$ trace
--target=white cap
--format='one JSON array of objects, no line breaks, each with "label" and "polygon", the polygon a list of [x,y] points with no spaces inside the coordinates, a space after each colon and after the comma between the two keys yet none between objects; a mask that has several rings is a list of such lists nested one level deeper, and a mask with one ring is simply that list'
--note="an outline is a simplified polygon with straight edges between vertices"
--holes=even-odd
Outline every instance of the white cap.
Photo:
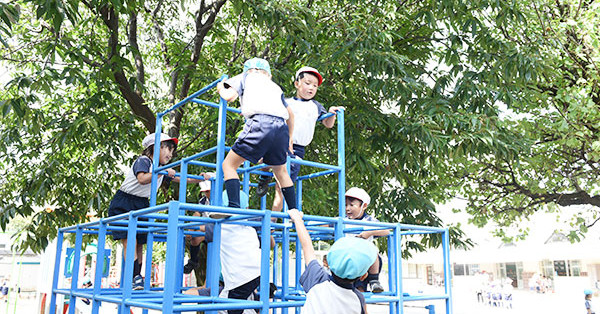
[{"label": "white cap", "polygon": [[[153,133],[148,135],[143,139],[142,144],[144,148],[145,149],[154,144],[155,138],[155,133]],[[176,145],[178,144],[178,140],[177,138],[173,138],[167,135],[168,134],[161,133],[160,140],[161,142],[166,141],[173,140]]]},{"label": "white cap", "polygon": [[296,80],[298,80],[300,74],[303,73],[307,72],[312,74],[316,76],[318,80],[318,85],[320,86],[322,83],[323,79],[321,75],[318,70],[312,67],[310,67],[304,66],[306,67],[302,67],[296,72],[295,79]]},{"label": "white cap", "polygon": [[356,187],[351,187],[345,194],[346,197],[350,197],[358,199],[362,201],[362,202],[366,204],[370,204],[371,199],[369,195],[364,189]]}]

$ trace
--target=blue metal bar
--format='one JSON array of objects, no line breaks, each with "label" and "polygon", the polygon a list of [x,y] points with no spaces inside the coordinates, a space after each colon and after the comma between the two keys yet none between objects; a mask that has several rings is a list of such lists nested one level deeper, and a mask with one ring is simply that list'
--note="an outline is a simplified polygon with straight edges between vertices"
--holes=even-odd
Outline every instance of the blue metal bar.
[{"label": "blue metal bar", "polygon": [[339,217],[346,218],[345,209],[345,197],[344,197],[346,189],[345,186],[345,144],[344,121],[344,110],[339,110],[337,113],[337,129],[338,159],[338,166],[340,170],[338,178],[338,199]]},{"label": "blue metal bar", "polygon": [[271,215],[271,211],[266,211],[264,216],[262,220],[261,239],[261,267],[260,290],[260,300],[262,304],[261,313],[269,313],[269,288],[270,246]]},{"label": "blue metal bar", "polygon": [[187,97],[163,112],[158,115],[161,116],[161,117],[172,111],[185,104],[191,101],[195,98],[203,94],[207,91],[215,87],[219,82],[224,80],[228,78],[227,74],[218,79],[214,81],[200,90]]},{"label": "blue metal bar", "polygon": [[[74,247],[75,248],[73,256],[72,278],[71,285],[71,292],[77,289],[79,273],[80,257],[81,248],[82,244],[82,228],[77,228],[76,237]],[[70,304],[73,305],[69,307],[69,314],[75,314],[75,307],[76,297],[71,293],[70,300]]]},{"label": "blue metal bar", "polygon": [[58,288],[58,279],[60,272],[60,265],[62,253],[63,237],[63,232],[59,230],[57,237],[57,241],[56,254],[54,262],[54,270],[52,282],[50,305],[50,313],[56,314],[56,301],[57,293],[55,292]]},{"label": "blue metal bar", "polygon": [[[106,251],[105,247],[106,233],[106,224],[101,222],[97,240],[96,266],[94,275],[93,296],[100,294],[101,287],[102,281],[102,277],[105,260],[105,255]],[[92,303],[92,314],[98,314],[100,303],[97,299],[93,298]],[[110,264],[106,266],[110,268]]]},{"label": "blue metal bar", "polygon": [[442,245],[443,249],[444,273],[444,283],[445,293],[449,296],[446,300],[446,314],[452,314],[453,312],[452,304],[451,299],[451,284],[450,286],[451,278],[450,260],[449,253],[450,242],[449,239],[449,229],[446,229],[443,234],[443,241]]},{"label": "blue metal bar", "polygon": [[[158,177],[157,168],[159,168],[160,144],[154,146],[153,159],[153,164],[151,182],[150,205],[151,207],[156,205],[156,199],[157,183]],[[154,143],[161,143],[160,138],[162,131],[162,123],[161,114],[157,115],[155,130],[155,139]]]},{"label": "blue metal bar", "polygon": [[[222,205],[223,174],[222,165],[225,155],[226,120],[227,108],[227,102],[222,98],[220,98],[220,105],[218,117],[218,125],[219,127],[217,137],[217,148],[216,163],[217,167],[216,170],[216,177],[211,194],[211,205]],[[222,79],[226,79],[225,75]]]},{"label": "blue metal bar", "polygon": [[[206,101],[199,99],[193,99],[192,102],[204,105],[215,108],[219,108],[219,104],[214,103],[212,102]],[[241,110],[236,108],[230,107],[228,107],[227,110],[234,113],[241,114]]]},{"label": "blue metal bar", "polygon": [[180,291],[180,287],[177,284],[176,280],[168,280],[168,278],[175,279],[175,274],[177,259],[177,255],[182,253],[177,251],[178,247],[178,242],[181,230],[178,226],[180,203],[176,201],[169,202],[168,217],[169,215],[168,225],[166,255],[165,278],[165,282],[162,309],[163,313],[173,313],[174,301],[174,295]]},{"label": "blue metal bar", "polygon": [[307,175],[301,176],[297,178],[297,181],[300,181],[308,179],[314,178],[331,174],[339,172],[336,170],[327,170],[325,171],[318,172],[316,173],[312,173]]}]

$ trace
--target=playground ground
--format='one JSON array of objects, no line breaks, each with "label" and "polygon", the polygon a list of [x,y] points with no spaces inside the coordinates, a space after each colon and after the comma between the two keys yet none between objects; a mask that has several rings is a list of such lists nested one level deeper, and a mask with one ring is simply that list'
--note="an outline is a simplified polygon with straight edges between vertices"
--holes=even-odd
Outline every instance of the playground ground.
[{"label": "playground ground", "polygon": [[[474,294],[469,287],[454,287],[453,291],[454,299],[454,314],[520,314],[543,313],[585,313],[583,297],[579,291],[565,291],[558,293],[539,294],[534,292],[523,290],[515,290],[514,293],[513,309],[497,308],[491,307],[477,302]],[[38,300],[32,296],[24,296],[17,299],[17,306],[15,307],[14,296],[6,303],[0,300],[0,314],[8,314],[39,313],[38,304]],[[405,307],[404,314],[427,314],[428,311],[421,307],[433,302],[422,302],[420,303],[410,303],[406,305],[419,306],[422,308],[414,307]],[[370,314],[388,314],[387,306],[370,304],[367,309]],[[435,308],[435,313],[445,313],[445,306],[440,302],[434,302]],[[600,303],[600,297],[594,297],[592,302],[596,303]],[[133,311],[136,313],[141,313],[141,311]]]}]

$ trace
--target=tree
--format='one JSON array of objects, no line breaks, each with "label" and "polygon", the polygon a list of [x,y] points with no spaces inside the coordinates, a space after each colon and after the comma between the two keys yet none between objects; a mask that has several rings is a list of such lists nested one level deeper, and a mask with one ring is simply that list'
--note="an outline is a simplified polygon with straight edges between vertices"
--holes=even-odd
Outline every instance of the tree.
[{"label": "tree", "polygon": [[[42,250],[60,227],[86,221],[90,212],[105,216],[109,201],[122,178],[118,167],[129,164],[145,133],[153,131],[155,114],[225,73],[239,73],[244,59],[256,55],[271,61],[274,80],[284,87],[288,95],[293,93],[291,78],[296,69],[307,63],[320,69],[326,78],[317,98],[328,106],[346,106],[346,134],[347,185],[364,186],[373,197],[375,213],[385,221],[442,226],[432,203],[447,200],[455,184],[452,165],[493,153],[514,156],[515,145],[505,145],[511,130],[499,122],[495,100],[507,101],[528,80],[517,73],[506,77],[499,74],[506,69],[499,66],[488,76],[475,68],[515,44],[496,38],[499,30],[490,28],[482,18],[488,14],[518,16],[517,5],[483,1],[464,4],[459,1],[231,1],[184,1],[177,3],[158,0],[142,2],[94,1],[14,1],[0,6],[0,33],[4,47],[0,60],[11,69],[11,79],[0,93],[0,138],[7,149],[1,151],[0,224],[3,228],[15,215],[33,216],[20,247]],[[188,105],[170,115],[167,124],[170,135],[181,137],[180,155],[188,155],[215,144],[214,111]],[[322,177],[305,184],[304,208],[312,214],[336,215],[337,192],[329,177]],[[337,159],[334,131],[319,128],[305,158],[333,164]],[[427,237],[409,242],[408,248],[420,250],[440,244],[440,237]],[[458,228],[451,227],[453,246],[470,245]],[[241,124],[240,117],[231,117],[228,144]],[[38,206],[52,206],[54,212],[36,211]],[[502,85],[517,78],[521,85]],[[174,197],[167,193],[162,200]]]},{"label": "tree", "polygon": [[[600,76],[598,60],[600,49],[596,24],[600,11],[600,5],[592,1],[528,1],[515,5],[515,11],[492,11],[483,24],[494,26],[496,35],[503,48],[493,54],[493,60],[485,61],[490,51],[481,51],[481,61],[472,63],[479,69],[478,78],[487,71],[485,83],[498,86],[497,98],[506,104],[505,115],[500,117],[497,125],[506,136],[498,142],[497,152],[453,164],[453,172],[467,184],[462,186],[462,194],[468,196],[470,203],[468,210],[474,223],[481,226],[492,220],[500,224],[496,234],[512,239],[527,236],[527,228],[510,234],[505,227],[514,225],[538,210],[553,211],[558,206],[569,207],[572,230],[568,233],[572,241],[577,240],[600,219],[598,208],[600,201],[596,179],[599,175],[600,143],[598,135]],[[575,205],[587,205],[584,209]]]}]

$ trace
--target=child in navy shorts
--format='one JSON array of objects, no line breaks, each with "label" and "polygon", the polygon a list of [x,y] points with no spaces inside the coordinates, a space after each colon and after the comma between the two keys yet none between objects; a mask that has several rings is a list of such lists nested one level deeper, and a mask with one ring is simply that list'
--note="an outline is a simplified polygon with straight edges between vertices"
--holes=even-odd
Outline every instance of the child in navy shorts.
[{"label": "child in navy shorts", "polygon": [[[218,84],[216,88],[223,99],[230,102],[240,96],[241,112],[246,119],[245,127],[223,162],[222,166],[225,180],[225,189],[228,197],[229,207],[240,208],[240,182],[236,169],[246,160],[256,164],[262,158],[265,164],[272,166],[275,177],[282,187],[282,192],[289,208],[296,208],[296,199],[294,187],[285,166],[287,158],[287,150],[291,145],[290,136],[293,130],[293,114],[285,102],[282,89],[271,80],[271,72],[269,64],[265,59],[253,58],[245,61],[243,73]],[[233,264],[229,265],[223,264],[223,274],[232,274],[230,281],[235,282],[228,294],[229,298],[245,299],[258,287],[260,280],[260,273],[256,273],[254,278],[245,278],[242,285],[238,277],[244,273],[244,269]],[[236,234],[226,237],[222,235],[222,239],[238,239],[244,236],[240,230],[235,229]],[[222,242],[221,257],[225,254],[233,254],[225,251]],[[213,212],[212,218],[222,218],[226,216],[221,214],[215,215]],[[225,277],[225,289],[229,290],[227,281]],[[228,313],[242,313],[242,310],[233,311]],[[229,246],[232,251],[236,246]],[[238,269],[227,269],[235,266]]]},{"label": "child in navy shorts", "polygon": [[366,305],[364,297],[354,286],[354,281],[367,278],[367,271],[377,257],[377,248],[369,241],[354,237],[344,237],[337,240],[331,247],[327,255],[327,261],[331,274],[322,266],[318,264],[310,236],[303,222],[303,213],[295,209],[290,209],[288,213],[295,226],[298,238],[301,244],[306,266],[305,270],[299,280],[306,293],[306,300],[302,310],[303,314],[323,313],[334,314],[359,314],[366,313]]},{"label": "child in navy shorts", "polygon": [[[125,179],[113,198],[110,203],[108,212],[109,216],[114,216],[132,211],[149,207],[149,199],[151,191],[151,186],[155,132],[144,138],[142,142],[144,150],[141,156],[137,158],[132,167],[127,171]],[[136,244],[133,277],[133,290],[144,290],[144,280],[141,275],[141,271],[143,254],[143,246],[146,242],[147,238],[145,233],[138,233],[136,236]],[[167,164],[172,157],[175,149],[178,142],[178,138],[172,138],[165,134],[160,134],[160,148],[159,165]],[[121,240],[124,248],[124,257],[127,250],[127,231],[115,230],[111,232],[114,240]],[[179,177],[175,177],[175,170],[171,169],[167,169],[168,174],[166,175],[168,181],[179,182]],[[161,185],[165,176],[158,174],[157,186]],[[201,181],[197,179],[187,179],[191,183],[197,183]],[[206,174],[202,173],[202,175],[208,178]]]},{"label": "child in navy shorts", "polygon": [[240,182],[237,173],[237,169],[246,159],[255,164],[262,158],[264,162],[272,167],[275,176],[282,189],[285,200],[289,208],[296,208],[296,197],[292,182],[286,168],[287,151],[291,146],[290,136],[293,131],[293,113],[286,103],[281,88],[271,80],[271,72],[269,64],[266,60],[258,58],[251,58],[244,63],[244,72],[217,85],[220,96],[228,102],[233,101],[239,96],[242,114],[247,120],[242,132],[223,162],[223,169],[226,189],[231,207],[239,208],[239,200]]}]

